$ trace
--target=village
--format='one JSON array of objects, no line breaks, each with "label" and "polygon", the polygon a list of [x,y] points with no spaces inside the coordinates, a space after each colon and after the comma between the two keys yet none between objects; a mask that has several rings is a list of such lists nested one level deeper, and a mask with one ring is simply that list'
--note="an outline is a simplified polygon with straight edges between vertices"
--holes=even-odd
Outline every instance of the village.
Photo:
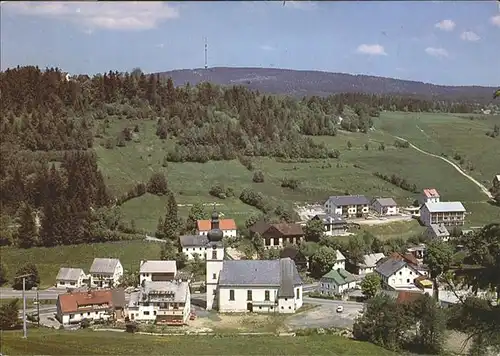
[{"label": "village", "polygon": [[[362,294],[361,285],[367,276],[376,275],[380,281],[380,291],[403,301],[425,293],[432,295],[434,287],[423,261],[426,245],[421,243],[407,248],[404,253],[396,252],[388,254],[377,252],[366,254],[355,262],[336,249],[335,261],[328,261],[332,268],[319,279],[313,280],[309,277],[310,261],[297,247],[304,239],[307,221],[322,221],[324,228],[323,236],[350,236],[352,230],[367,222],[376,220],[380,223],[416,218],[426,228],[425,237],[430,240],[436,239],[447,241],[452,234],[452,230],[465,224],[466,210],[460,202],[442,201],[437,189],[424,189],[418,199],[418,207],[399,207],[392,198],[368,198],[362,195],[330,196],[321,207],[315,206],[298,211],[303,221],[294,223],[271,223],[261,220],[249,227],[250,234],[262,239],[265,250],[279,250],[279,257],[275,259],[245,259],[224,243],[225,239],[238,237],[239,232],[233,219],[220,219],[215,207],[210,220],[198,220],[196,234],[180,236],[180,247],[187,260],[204,259],[205,280],[195,280],[194,275],[179,269],[176,260],[149,260],[139,262],[139,285],[124,287],[122,280],[125,272],[120,260],[103,256],[96,257],[87,271],[69,266],[61,266],[52,289],[58,291],[55,315],[48,324],[53,327],[73,328],[84,325],[114,323],[167,326],[201,326],[196,318],[215,312],[221,315],[289,315],[307,311],[311,306],[320,307],[335,319],[332,326],[349,328],[357,315],[363,312],[363,302],[367,298]],[[439,287],[439,299],[443,308],[456,303],[460,295],[466,295],[468,291],[451,292],[444,285]],[[307,327],[311,322],[299,322],[297,326]]]}]

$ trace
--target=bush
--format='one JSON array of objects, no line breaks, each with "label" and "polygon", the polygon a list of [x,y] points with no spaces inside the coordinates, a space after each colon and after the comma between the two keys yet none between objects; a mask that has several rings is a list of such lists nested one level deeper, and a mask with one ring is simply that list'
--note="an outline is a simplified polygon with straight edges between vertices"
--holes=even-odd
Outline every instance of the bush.
[{"label": "bush", "polygon": [[90,327],[90,320],[86,319],[83,319],[80,324],[80,326],[82,329],[86,329],[86,328]]},{"label": "bush", "polygon": [[168,191],[167,180],[165,176],[162,172],[157,172],[152,175],[149,180],[147,186],[147,192],[157,195],[161,196],[166,194]]},{"label": "bush", "polygon": [[283,178],[281,182],[281,187],[288,188],[294,190],[298,188],[300,183],[299,182],[298,180],[291,178]]},{"label": "bush", "polygon": [[210,195],[220,199],[226,199],[227,195],[225,190],[222,186],[218,185],[217,185],[210,187],[209,193]]},{"label": "bush", "polygon": [[253,176],[253,182],[258,183],[263,183],[264,181],[264,176],[262,171],[256,171]]},{"label": "bush", "polygon": [[135,323],[127,323],[126,326],[126,332],[133,333],[137,332],[139,329],[137,324]]}]

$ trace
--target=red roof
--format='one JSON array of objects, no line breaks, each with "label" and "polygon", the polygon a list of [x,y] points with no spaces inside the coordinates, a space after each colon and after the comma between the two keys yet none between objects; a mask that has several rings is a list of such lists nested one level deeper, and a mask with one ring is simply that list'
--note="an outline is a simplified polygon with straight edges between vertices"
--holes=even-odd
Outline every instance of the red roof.
[{"label": "red roof", "polygon": [[70,293],[59,295],[58,299],[61,309],[62,313],[71,313],[76,312],[93,310],[95,305],[106,305],[111,308],[113,305],[113,296],[111,290],[100,290],[98,291],[90,291],[82,292]]},{"label": "red roof", "polygon": [[398,294],[397,300],[395,301],[399,304],[400,303],[409,303],[413,302],[419,298],[422,294],[423,293],[416,292],[404,291],[400,291]]},{"label": "red roof", "polygon": [[433,188],[432,189],[428,188],[430,189],[425,189],[423,190],[424,194],[427,198],[438,198],[440,197],[438,192],[437,190]]},{"label": "red roof", "polygon": [[409,253],[403,254],[405,255],[395,252],[388,256],[388,259],[403,260],[413,265],[418,266],[419,264],[418,260],[417,260],[413,254]]},{"label": "red roof", "polygon": [[[220,219],[219,222],[219,226],[220,230],[236,230],[236,224],[234,220],[232,219]],[[198,231],[209,231],[211,228],[211,220],[198,220],[197,223],[197,227]]]}]

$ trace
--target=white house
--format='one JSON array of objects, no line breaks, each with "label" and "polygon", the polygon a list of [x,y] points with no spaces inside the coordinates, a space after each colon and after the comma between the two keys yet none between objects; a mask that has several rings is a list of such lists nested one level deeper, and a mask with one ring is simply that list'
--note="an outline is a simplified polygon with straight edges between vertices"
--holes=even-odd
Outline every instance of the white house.
[{"label": "white house", "polygon": [[349,290],[355,289],[358,283],[358,279],[353,275],[344,269],[340,268],[336,269],[333,269],[323,276],[321,277],[318,288],[318,291],[323,294],[332,296],[333,295],[340,295]]},{"label": "white house", "polygon": [[100,290],[68,293],[59,295],[56,304],[56,319],[64,325],[73,324],[77,324],[84,320],[99,320],[120,319],[124,317],[123,311],[125,304],[125,294],[123,289],[115,289],[113,290]]},{"label": "white house", "polygon": [[60,269],[56,278],[56,285],[55,283],[56,288],[67,288],[74,289],[79,288],[85,285],[85,281],[87,278],[87,276],[83,270],[79,268],[68,268],[64,267]]},{"label": "white house", "polygon": [[329,214],[334,214],[339,215],[345,217],[361,217],[369,213],[370,202],[365,196],[361,195],[348,195],[344,196],[330,196],[325,203],[324,206],[325,211]]},{"label": "white house", "polygon": [[428,227],[432,224],[442,224],[445,226],[464,226],[466,209],[461,202],[426,202],[420,209],[420,219],[423,224]]},{"label": "white house", "polygon": [[147,281],[169,281],[175,279],[177,272],[177,268],[176,261],[150,260],[148,261],[140,261],[140,285]]},{"label": "white house", "polygon": [[336,258],[335,262],[332,267],[332,270],[343,269],[345,269],[345,265],[346,259],[344,255],[338,250],[336,250]]},{"label": "white house", "polygon": [[380,215],[385,216],[390,216],[399,214],[399,210],[396,202],[391,198],[377,198],[372,201],[372,205],[371,205],[373,210]]},{"label": "white house", "polygon": [[426,232],[427,237],[431,238],[432,239],[438,239],[444,241],[448,241],[450,237],[450,233],[444,224],[440,223],[442,224],[430,224],[427,229]]},{"label": "white house", "polygon": [[128,310],[127,314],[130,320],[152,322],[157,324],[178,325],[183,325],[187,323],[191,312],[190,291],[188,282],[183,282],[182,281],[145,281],[144,285],[139,292],[132,294],[128,306]]},{"label": "white house", "polygon": [[428,189],[424,189],[421,195],[418,200],[420,205],[423,205],[427,203],[439,203],[440,201],[440,196],[437,190],[433,188],[426,188]]},{"label": "white house", "polygon": [[[223,233],[223,237],[237,237],[237,227],[235,221],[232,219],[219,219],[219,228]],[[202,235],[206,236],[211,228],[211,220],[197,220],[197,228],[196,235]]]},{"label": "white house", "polygon": [[415,289],[414,280],[421,275],[415,266],[402,259],[389,258],[375,269],[375,272],[380,276],[384,286],[394,290],[401,289]]},{"label": "white house", "polygon": [[218,285],[217,293],[218,311],[223,312],[266,312],[293,313],[303,305],[303,295],[302,281],[293,260],[289,258],[276,260],[244,260],[224,261]]},{"label": "white house", "polygon": [[374,253],[372,254],[368,254],[363,256],[363,262],[355,265],[355,270],[354,272],[359,275],[365,275],[369,273],[373,273],[376,267],[378,262],[384,258],[386,256],[382,253]]},{"label": "white house", "polygon": [[108,258],[95,258],[90,269],[90,283],[91,287],[104,288],[112,288],[118,286],[120,280],[123,275],[123,267],[121,263],[118,259]]},{"label": "white house", "polygon": [[342,216],[333,214],[317,214],[310,220],[319,220],[323,222],[325,228],[324,233],[327,236],[340,236],[345,235],[348,229],[348,225],[346,220]]},{"label": "white house", "polygon": [[205,259],[206,253],[206,247],[208,243],[208,239],[207,239],[206,235],[184,235],[180,237],[180,244],[182,251],[186,256],[189,261],[193,259],[196,254],[200,259]]}]

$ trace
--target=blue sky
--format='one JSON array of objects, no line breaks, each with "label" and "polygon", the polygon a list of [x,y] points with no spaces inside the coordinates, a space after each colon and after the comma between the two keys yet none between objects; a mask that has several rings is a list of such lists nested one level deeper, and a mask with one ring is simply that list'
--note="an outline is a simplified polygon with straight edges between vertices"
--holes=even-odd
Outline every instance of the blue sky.
[{"label": "blue sky", "polygon": [[254,67],[267,67],[330,71],[391,77],[451,85],[500,85],[500,8],[492,1],[457,2],[447,1],[296,2],[290,1],[262,2],[100,2],[1,2],[1,69],[18,65],[56,66],[71,73],[93,73],[113,70],[124,71],[139,67],[146,72],[202,67],[204,63],[204,37],[208,38],[209,66]]}]

